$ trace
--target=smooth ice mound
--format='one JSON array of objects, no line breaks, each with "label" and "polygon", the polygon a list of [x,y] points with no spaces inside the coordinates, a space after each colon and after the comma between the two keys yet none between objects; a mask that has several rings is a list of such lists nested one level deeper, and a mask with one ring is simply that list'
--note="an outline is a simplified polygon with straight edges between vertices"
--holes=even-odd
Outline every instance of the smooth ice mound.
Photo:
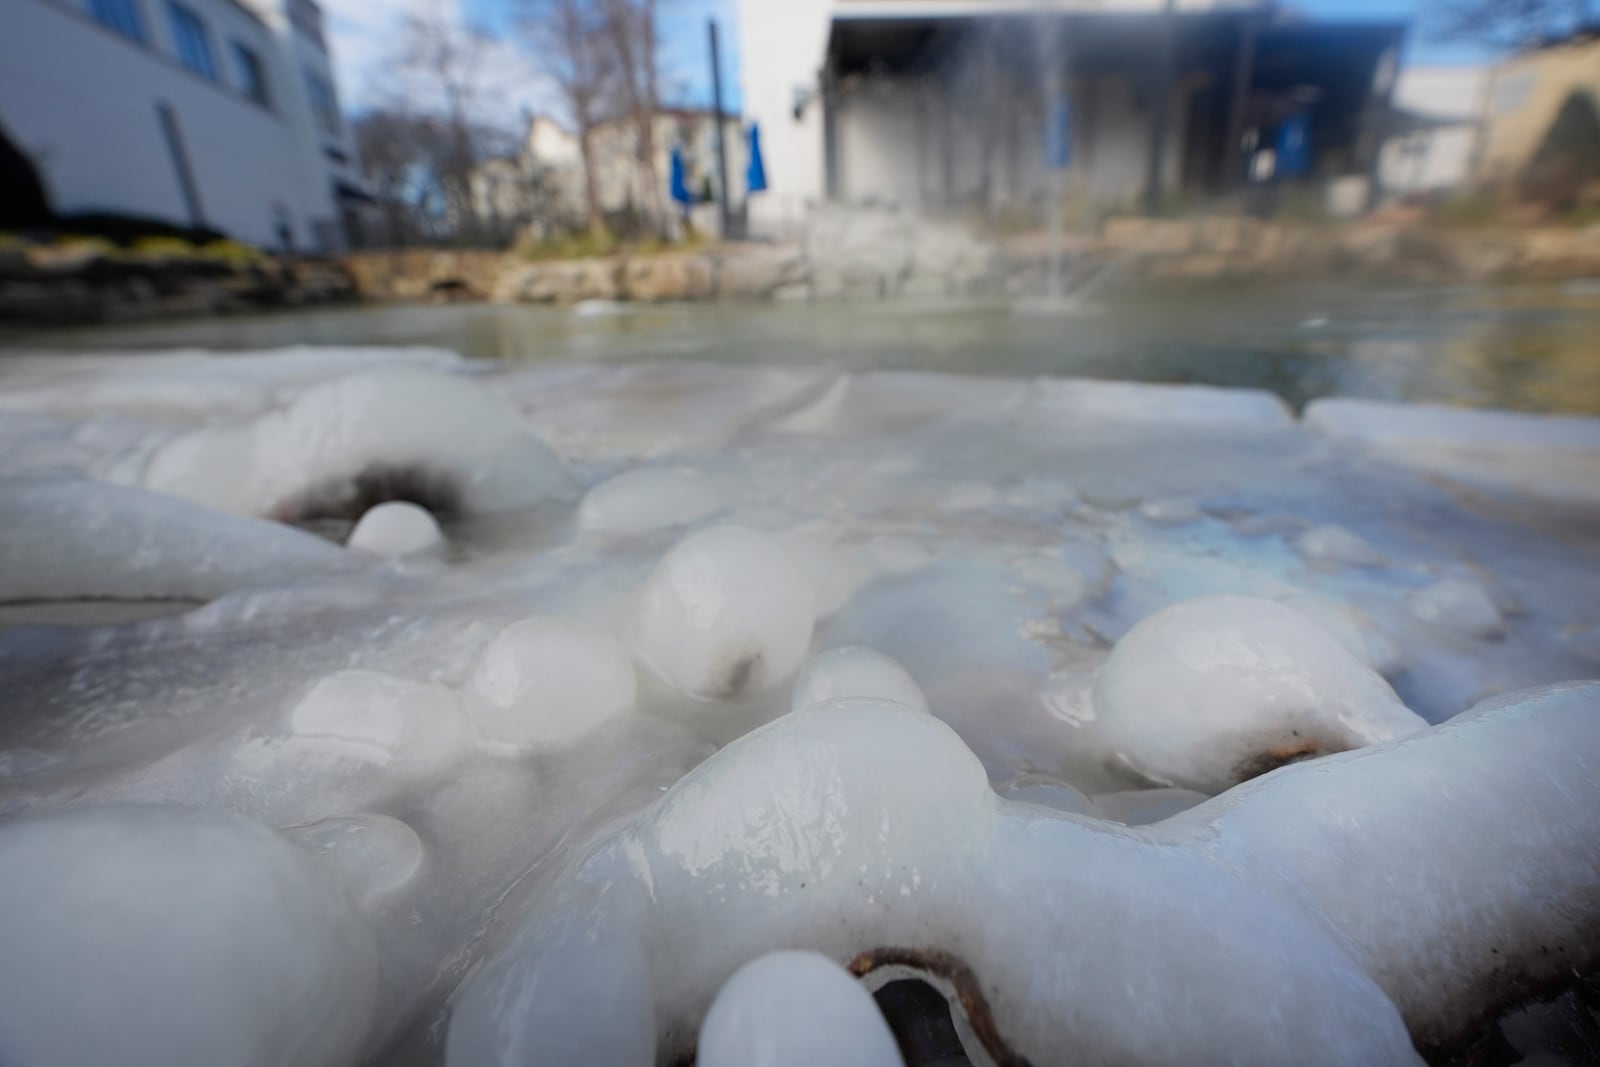
[{"label": "smooth ice mound", "polygon": [[636,679],[632,661],[623,645],[606,631],[586,623],[557,618],[537,617],[516,622],[495,637],[476,660],[467,685],[467,698],[478,737],[489,750],[515,755],[559,747],[633,708],[636,696]]},{"label": "smooth ice mound", "polygon": [[[1591,772],[1600,744],[1593,722],[1600,685],[1557,688],[1495,703],[1413,738],[1282,771],[1147,830],[1112,829],[1093,819],[1053,815],[994,796],[975,758],[939,720],[887,702],[834,702],[789,715],[734,742],[683,780],[629,828],[603,843],[530,911],[504,951],[464,987],[448,1042],[451,1065],[524,1063],[546,1033],[566,1048],[601,1039],[614,1025],[656,1028],[656,1049],[627,1062],[647,1064],[689,1045],[714,992],[746,961],[772,948],[808,948],[843,962],[882,948],[919,949],[935,972],[943,955],[958,958],[977,977],[980,998],[1009,1051],[1046,1064],[1067,1047],[1091,1062],[1419,1063],[1401,1016],[1429,1040],[1443,1040],[1560,967],[1591,968],[1600,954],[1600,847],[1592,833],[1600,783]],[[557,969],[583,986],[603,972],[620,976],[615,1000],[578,1012],[540,1002]],[[1539,740],[1508,755],[1507,739],[1532,734]],[[1574,840],[1568,819],[1581,819],[1591,832]],[[1510,887],[1532,879],[1539,887],[1524,897]],[[1483,856],[1502,874],[1484,879]],[[1516,899],[1509,912],[1486,905]]]},{"label": "smooth ice mound", "polygon": [[633,625],[634,651],[671,685],[698,699],[723,700],[766,689],[789,676],[808,652],[814,621],[814,597],[810,585],[790,555],[770,536],[741,526],[714,526],[695,533],[667,552],[647,579],[636,608]]},{"label": "smooth ice mound", "polygon": [[318,538],[273,523],[216,512],[169,496],[84,480],[18,479],[0,481],[0,602],[86,599],[207,601],[234,590],[277,586],[356,570],[359,563],[342,550]]},{"label": "smooth ice mound", "polygon": [[0,1061],[20,1065],[167,1067],[343,1067],[356,1059],[373,1019],[379,963],[373,930],[345,892],[311,854],[261,826],[228,814],[168,807],[83,809],[17,820],[0,827]]},{"label": "smooth ice mound", "polygon": [[571,480],[558,459],[527,428],[509,402],[465,378],[427,371],[397,369],[365,372],[308,387],[285,406],[244,422],[225,423],[189,432],[162,445],[149,460],[142,475],[143,486],[237,514],[316,518],[323,515],[360,515],[369,506],[391,499],[410,499],[437,512],[476,514],[513,510],[573,495]]},{"label": "smooth ice mound", "polygon": [[398,775],[430,775],[450,765],[461,756],[465,739],[465,724],[460,699],[450,688],[433,683],[417,682],[369,670],[344,670],[320,679],[292,710],[289,726],[297,739],[330,756],[390,769]]},{"label": "smooth ice mound", "polygon": [[723,509],[727,500],[705,477],[686,470],[645,468],[620,474],[590,490],[583,498],[579,511],[579,521],[585,529],[618,533],[635,533],[691,523]]},{"label": "smooth ice mound", "polygon": [[701,1027],[696,1052],[696,1067],[815,1067],[824,1063],[836,1067],[904,1067],[895,1039],[869,993],[842,967],[816,952],[772,952],[743,966],[722,986]]},{"label": "smooth ice mound", "polygon": [[1094,704],[1106,743],[1130,768],[1153,783],[1214,794],[1285,763],[1396,738],[1425,727],[1425,721],[1405,707],[1385,681],[1304,614],[1274,601],[1254,597],[1214,596],[1180,602],[1143,620],[1119,641],[1101,669],[1094,691]]},{"label": "smooth ice mound", "polygon": [[428,557],[443,556],[446,546],[444,537],[436,519],[425,509],[407,501],[390,501],[373,507],[362,515],[346,542],[347,547],[363,550],[385,558]]},{"label": "smooth ice mound", "polygon": [[796,681],[791,698],[790,709],[798,711],[830,700],[852,698],[866,698],[887,700],[918,710],[927,711],[927,699],[910,674],[894,660],[871,649],[860,647],[845,647],[826,651],[815,657]]}]

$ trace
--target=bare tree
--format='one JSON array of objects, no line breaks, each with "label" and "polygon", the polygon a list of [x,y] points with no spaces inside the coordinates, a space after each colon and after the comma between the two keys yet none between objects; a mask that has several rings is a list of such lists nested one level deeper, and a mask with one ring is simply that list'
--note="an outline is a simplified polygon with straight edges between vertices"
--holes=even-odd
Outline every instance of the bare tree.
[{"label": "bare tree", "polygon": [[660,102],[659,91],[660,71],[656,8],[656,0],[603,0],[605,33],[616,62],[616,90],[623,108],[634,124],[634,147],[639,170],[648,186],[645,206],[654,226],[659,229],[665,225],[665,213],[660,177],[656,163],[655,124]]},{"label": "bare tree", "polygon": [[1437,35],[1446,39],[1477,40],[1499,48],[1521,48],[1577,28],[1592,25],[1590,0],[1437,0],[1431,19]]},{"label": "bare tree", "polygon": [[520,24],[529,45],[556,87],[577,137],[583,175],[586,213],[590,229],[599,232],[604,226],[597,186],[593,139],[595,128],[602,117],[602,108],[611,92],[616,67],[614,48],[607,39],[605,14],[586,0],[520,0]]}]

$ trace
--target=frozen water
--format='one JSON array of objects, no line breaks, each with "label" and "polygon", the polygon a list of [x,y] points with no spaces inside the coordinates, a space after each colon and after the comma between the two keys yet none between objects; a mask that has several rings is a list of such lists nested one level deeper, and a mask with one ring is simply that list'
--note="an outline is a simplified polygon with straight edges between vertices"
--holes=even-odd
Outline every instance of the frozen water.
[{"label": "frozen water", "polygon": [[1477,583],[1458,578],[1445,578],[1418,591],[1410,597],[1411,610],[1420,619],[1446,630],[1477,638],[1496,638],[1504,635],[1506,628],[1505,620],[1490,595]]},{"label": "frozen water", "polygon": [[366,814],[325,819],[283,830],[285,835],[319,856],[362,907],[369,910],[382,904],[416,881],[424,861],[423,845],[416,832],[400,820],[380,815]]},{"label": "frozen water", "polygon": [[404,482],[466,515],[513,510],[572,495],[570,479],[555,456],[526,429],[509,402],[466,379],[423,370],[368,371],[310,386],[285,405],[247,422],[226,423],[191,431],[160,446],[141,475],[144,486],[240,514],[293,514],[348,507],[346,501],[379,492],[383,483]]},{"label": "frozen water", "polygon": [[344,670],[320,679],[293,709],[289,723],[295,737],[306,740],[329,755],[372,764],[406,774],[430,774],[448,766],[460,756],[464,740],[464,721],[459,696],[447,687],[431,683],[417,682],[369,670]]},{"label": "frozen water", "polygon": [[724,508],[726,500],[704,476],[686,470],[643,468],[621,474],[589,490],[581,504],[579,518],[585,529],[621,533],[635,533],[691,523]]},{"label": "frozen water", "polygon": [[771,952],[741,967],[720,989],[699,1032],[696,1063],[702,1067],[815,1067],[821,1063],[843,1067],[902,1067],[903,1062],[892,1033],[869,993],[845,970],[817,952]]},{"label": "frozen water", "polygon": [[[916,973],[949,999],[975,1062],[1016,1052],[1046,1064],[1071,1047],[1089,1061],[1403,1063],[1474,1037],[1482,1020],[1598,967],[1594,688],[1540,689],[1460,714],[1487,697],[1600,673],[1600,524],[1575,475],[1600,459],[1582,424],[1467,417],[1470,462],[1408,455],[1403,418],[1366,437],[1300,421],[1274,397],[1218,390],[674,363],[475,366],[408,353],[302,351],[285,358],[126,357],[10,362],[0,369],[2,572],[24,598],[0,609],[0,838],[73,809],[114,804],[233,811],[294,840],[288,860],[376,939],[376,970],[337,983],[333,1001],[364,991],[373,1006],[338,1016],[357,1035],[328,1037],[320,1002],[262,1000],[238,1035],[257,1063],[336,1063],[657,1063],[686,1052],[730,977],[768,952],[808,949],[880,982]],[[248,964],[208,973],[210,946],[162,942],[168,959],[193,953],[218,989],[125,1003],[112,951],[92,956],[128,1052],[211,1025],[172,1004],[211,1004],[294,946],[272,908],[225,877],[204,907],[264,917],[238,926]],[[340,539],[362,514],[391,499],[423,504],[449,533],[448,552],[424,565],[392,564],[256,516],[272,514]],[[1302,550],[1328,527],[1360,536],[1378,562],[1352,565]],[[181,489],[237,497],[240,516],[137,487],[158,467]],[[102,901],[53,893],[86,931],[112,920]],[[29,932],[31,906],[0,912],[7,948]],[[322,937],[300,957],[316,993],[325,962]],[[186,614],[132,622],[149,595]],[[171,851],[139,832],[130,850],[149,858]]]},{"label": "frozen water", "polygon": [[468,700],[478,737],[491,750],[514,755],[561,746],[633,708],[637,694],[634,668],[626,649],[614,636],[588,623],[559,618],[533,617],[507,627],[490,642],[474,665],[468,683]]},{"label": "frozen water", "polygon": [[869,648],[847,647],[828,650],[815,657],[796,681],[789,706],[796,711],[834,699],[863,698],[887,700],[918,710],[927,711],[927,700],[915,681],[903,667],[890,658]]},{"label": "frozen water", "polygon": [[1311,563],[1332,566],[1378,566],[1384,562],[1383,558],[1368,542],[1345,528],[1334,525],[1322,525],[1306,531],[1296,538],[1296,547]]},{"label": "frozen water", "polygon": [[334,575],[354,570],[358,563],[334,545],[282,525],[219,513],[169,496],[84,480],[17,479],[0,482],[0,601],[100,599],[115,600],[210,600],[233,590],[291,584],[302,579]]},{"label": "frozen water", "polygon": [[666,554],[646,581],[634,617],[634,643],[638,655],[672,685],[699,699],[727,699],[768,688],[789,676],[808,652],[814,620],[814,598],[809,584],[788,553],[770,537],[740,526],[715,526],[693,534]]},{"label": "frozen water", "polygon": [[346,546],[367,551],[386,558],[429,557],[443,555],[446,546],[443,535],[435,518],[423,508],[406,501],[392,501],[377,505],[363,514],[350,535]]},{"label": "frozen water", "polygon": [[231,1067],[340,1067],[356,1057],[372,1022],[379,971],[373,931],[334,880],[310,855],[258,825],[228,814],[169,807],[69,810],[0,825],[0,1031],[0,1061],[11,1064]]},{"label": "frozen water", "polygon": [[1402,704],[1388,684],[1304,615],[1273,601],[1239,596],[1214,596],[1179,603],[1142,620],[1116,645],[1101,671],[1094,694],[1098,723],[1109,745],[1127,765],[1152,782],[1215,794],[1239,782],[1294,760],[1354,748],[1409,734],[1427,724]]}]

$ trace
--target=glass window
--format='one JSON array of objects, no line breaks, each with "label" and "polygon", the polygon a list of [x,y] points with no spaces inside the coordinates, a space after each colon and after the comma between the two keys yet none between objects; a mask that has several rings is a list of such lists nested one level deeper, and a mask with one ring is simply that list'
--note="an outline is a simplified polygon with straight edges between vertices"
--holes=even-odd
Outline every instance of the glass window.
[{"label": "glass window", "polygon": [[337,100],[332,86],[318,74],[308,69],[305,73],[310,102],[319,128],[326,134],[337,136],[341,131],[341,122]]},{"label": "glass window", "polygon": [[238,70],[240,88],[248,98],[264,107],[270,106],[270,97],[263,64],[259,56],[251,49],[235,40],[232,45],[235,63]]},{"label": "glass window", "polygon": [[173,0],[169,0],[169,13],[175,43],[180,61],[192,71],[213,80],[218,80],[218,72],[205,24],[199,15],[190,8]]},{"label": "glass window", "polygon": [[130,39],[142,43],[146,40],[137,0],[90,0],[89,7],[92,16],[101,23]]}]

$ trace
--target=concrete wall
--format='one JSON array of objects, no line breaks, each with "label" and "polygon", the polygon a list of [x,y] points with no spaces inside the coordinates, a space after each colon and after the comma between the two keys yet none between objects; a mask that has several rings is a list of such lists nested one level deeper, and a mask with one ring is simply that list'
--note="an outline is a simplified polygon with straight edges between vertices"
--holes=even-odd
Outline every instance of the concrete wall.
[{"label": "concrete wall", "polygon": [[1520,170],[1544,138],[1563,103],[1572,91],[1585,91],[1600,106],[1600,40],[1587,40],[1534,51],[1510,58],[1494,69],[1487,92],[1483,136],[1480,148],[1478,177],[1488,180],[1506,179]]},{"label": "concrete wall", "polygon": [[[146,45],[129,40],[91,19],[86,0],[5,0],[0,5],[0,116],[14,141],[36,161],[58,211],[110,210],[151,216],[182,224],[192,222],[157,112],[157,102],[169,103],[177,119],[200,196],[205,223],[246,241],[275,246],[278,242],[273,205],[286,207],[298,247],[314,245],[314,220],[335,217],[327,186],[310,187],[303,174],[303,159],[283,111],[282,94],[293,81],[270,30],[229,0],[189,0],[206,22],[221,80],[215,83],[187,69],[178,61],[165,4],[142,0]],[[274,105],[268,110],[244,97],[230,42],[238,40],[257,53],[266,67]]]}]

